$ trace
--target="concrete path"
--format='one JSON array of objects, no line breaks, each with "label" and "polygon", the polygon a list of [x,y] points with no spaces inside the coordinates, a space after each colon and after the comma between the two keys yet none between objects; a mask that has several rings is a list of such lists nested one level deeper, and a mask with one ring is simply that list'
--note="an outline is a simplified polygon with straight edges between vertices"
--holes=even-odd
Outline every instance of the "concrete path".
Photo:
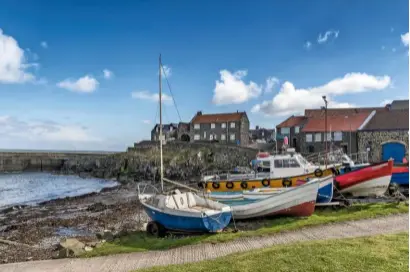
[{"label": "concrete path", "polygon": [[153,251],[141,253],[134,253],[91,258],[87,259],[66,259],[38,261],[0,265],[0,272],[29,272],[46,272],[50,271],[67,272],[74,272],[91,271],[106,272],[110,271],[121,272],[128,272],[140,268],[172,264],[177,264],[200,261],[225,256],[229,254],[267,247],[277,245],[302,241],[321,240],[355,237],[394,233],[408,231],[409,227],[409,218],[408,214],[399,214],[385,217],[313,227],[290,232],[279,233],[271,236],[242,238],[231,242],[216,244],[202,244],[177,248],[164,251]]}]

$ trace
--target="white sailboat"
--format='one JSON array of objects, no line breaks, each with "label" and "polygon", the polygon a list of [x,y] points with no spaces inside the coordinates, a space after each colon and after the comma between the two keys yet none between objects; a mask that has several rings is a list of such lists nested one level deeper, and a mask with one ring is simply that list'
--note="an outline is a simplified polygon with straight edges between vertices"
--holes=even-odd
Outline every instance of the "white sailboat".
[{"label": "white sailboat", "polygon": [[147,214],[152,220],[147,226],[147,231],[152,234],[158,236],[163,236],[168,230],[190,232],[218,232],[225,228],[229,223],[232,217],[231,208],[227,205],[203,198],[191,192],[185,193],[177,192],[171,195],[164,194],[164,188],[163,183],[164,179],[163,170],[163,150],[162,148],[164,139],[162,131],[162,79],[161,77],[163,68],[160,55],[159,60],[159,97],[160,119],[159,137],[160,145],[160,170],[161,192],[150,197],[141,197],[140,201],[144,208]]}]

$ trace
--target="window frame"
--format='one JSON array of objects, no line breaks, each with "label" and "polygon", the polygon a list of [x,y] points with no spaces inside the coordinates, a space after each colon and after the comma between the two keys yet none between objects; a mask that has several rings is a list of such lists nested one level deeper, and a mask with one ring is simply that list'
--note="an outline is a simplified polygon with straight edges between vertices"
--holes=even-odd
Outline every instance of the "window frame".
[{"label": "window frame", "polygon": [[[323,133],[315,133],[314,136],[314,142],[322,142],[322,136],[321,138],[322,134]],[[317,139],[317,136],[319,136],[319,139]]]},{"label": "window frame", "polygon": [[200,124],[194,124],[194,129],[200,129]]},{"label": "window frame", "polygon": [[[309,133],[308,133],[304,136],[306,137],[305,140],[308,144],[309,143],[313,142],[313,134]],[[308,140],[309,137],[307,136],[310,136],[310,140]]]},{"label": "window frame", "polygon": [[230,122],[230,128],[235,128],[236,126],[235,122]]},{"label": "window frame", "polygon": [[194,136],[194,140],[200,140],[200,134],[195,134]]},{"label": "window frame", "polygon": [[235,141],[236,140],[236,136],[235,133],[231,133],[229,138],[231,142],[232,141]]},{"label": "window frame", "polygon": [[215,129],[215,123],[211,123],[211,129]]}]

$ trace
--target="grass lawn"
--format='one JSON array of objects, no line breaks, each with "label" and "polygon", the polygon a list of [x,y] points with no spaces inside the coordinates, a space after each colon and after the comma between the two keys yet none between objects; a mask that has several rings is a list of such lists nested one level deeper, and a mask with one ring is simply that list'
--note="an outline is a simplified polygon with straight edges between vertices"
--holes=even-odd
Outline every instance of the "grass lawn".
[{"label": "grass lawn", "polygon": [[[157,238],[148,236],[145,232],[138,232],[122,237],[111,243],[106,243],[101,247],[94,250],[83,255],[85,257],[99,256],[120,253],[136,252],[152,250],[160,250],[201,243],[217,243],[230,241],[240,237],[258,236],[267,235],[283,231],[295,230],[303,227],[312,226],[323,224],[362,219],[401,213],[408,213],[408,206],[403,203],[398,204],[394,203],[385,203],[381,204],[365,204],[355,205],[345,209],[335,210],[318,210],[311,216],[307,218],[301,218],[285,217],[272,219],[256,220],[245,222],[235,222],[240,231],[235,233],[231,231],[216,234],[181,236],[171,236],[163,238]],[[233,227],[231,223],[230,227]]]},{"label": "grass lawn", "polygon": [[195,263],[180,265],[173,265],[140,270],[137,272],[183,272],[187,271],[206,272],[220,272],[231,271],[235,272],[246,271],[277,271],[284,272],[329,271],[333,272],[342,271],[350,271],[354,272],[367,271],[393,272],[408,271],[409,267],[409,260],[408,233],[403,233],[392,235],[384,235],[369,237],[297,243],[293,244],[277,246],[261,250],[257,250],[239,254],[234,254],[212,260]]}]

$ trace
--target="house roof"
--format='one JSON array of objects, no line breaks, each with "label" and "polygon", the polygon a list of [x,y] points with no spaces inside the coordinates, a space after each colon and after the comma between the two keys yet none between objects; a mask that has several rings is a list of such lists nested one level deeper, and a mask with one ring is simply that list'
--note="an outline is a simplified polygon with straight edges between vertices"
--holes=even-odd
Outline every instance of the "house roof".
[{"label": "house roof", "polygon": [[193,118],[190,123],[219,123],[223,122],[240,121],[243,116],[247,117],[246,112],[225,113],[209,114],[203,114],[199,111]]},{"label": "house roof", "polygon": [[[389,109],[386,107],[364,107],[362,108],[329,108],[327,109],[327,113],[328,117],[331,116],[337,116],[339,115],[346,116],[359,113],[370,113],[373,111],[379,112],[380,111],[386,111]],[[320,109],[306,109],[305,112],[305,116],[309,118],[323,118],[324,116],[324,110]]]},{"label": "house roof", "polygon": [[292,116],[290,117],[278,125],[277,124],[277,128],[288,127],[292,127],[300,125],[306,120],[306,117],[304,116]]},{"label": "house roof", "polygon": [[391,106],[391,110],[396,110],[409,109],[409,100],[394,100],[393,102],[392,100]]},{"label": "house roof", "polygon": [[[178,126],[177,124],[171,123],[169,124],[163,124],[162,127],[164,131],[166,131],[170,130],[170,128],[171,126],[176,129]],[[155,129],[160,126],[160,124],[156,124],[153,129],[153,130],[157,130]]]},{"label": "house roof", "polygon": [[[358,113],[347,115],[343,115],[327,116],[327,131],[357,131],[371,114],[367,112],[361,112],[363,113]],[[307,122],[304,126],[302,132],[325,132],[325,117],[319,118],[309,118]]]},{"label": "house roof", "polygon": [[377,112],[375,115],[361,130],[366,131],[371,131],[394,130],[409,130],[409,110],[390,110],[392,111],[381,112]]}]

